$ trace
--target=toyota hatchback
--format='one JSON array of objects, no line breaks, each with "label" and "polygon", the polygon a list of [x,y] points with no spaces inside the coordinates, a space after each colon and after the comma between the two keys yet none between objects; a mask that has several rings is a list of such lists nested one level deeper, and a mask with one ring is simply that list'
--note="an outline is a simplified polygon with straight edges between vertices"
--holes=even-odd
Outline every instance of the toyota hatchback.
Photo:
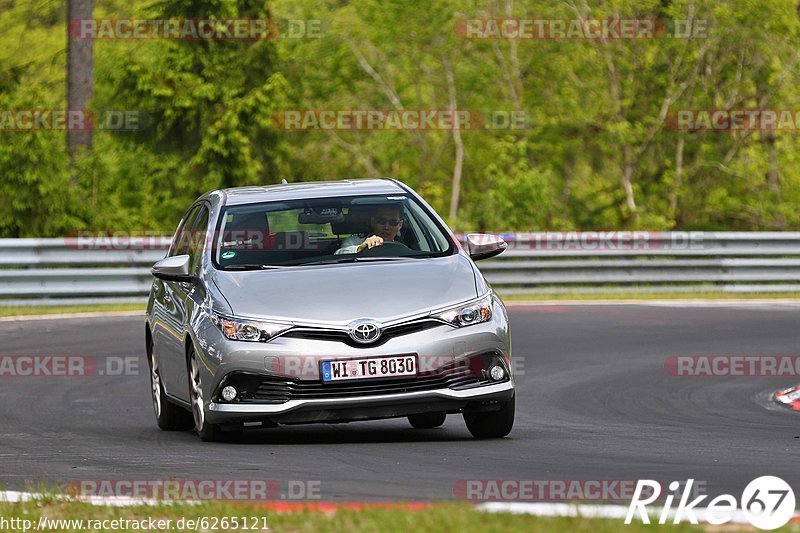
[{"label": "toyota hatchback", "polygon": [[512,430],[515,408],[515,389],[510,360],[510,334],[506,309],[473,262],[499,254],[507,245],[498,236],[469,234],[466,251],[434,210],[408,186],[391,179],[286,184],[218,190],[202,195],[184,214],[166,258],[153,265],[145,334],[155,414],[159,427],[165,430],[195,429],[203,441],[229,438],[248,428],[274,427],[281,424],[330,423],[406,417],[414,428],[433,428],[443,424],[447,414],[462,413],[468,430],[477,438],[501,438]]}]

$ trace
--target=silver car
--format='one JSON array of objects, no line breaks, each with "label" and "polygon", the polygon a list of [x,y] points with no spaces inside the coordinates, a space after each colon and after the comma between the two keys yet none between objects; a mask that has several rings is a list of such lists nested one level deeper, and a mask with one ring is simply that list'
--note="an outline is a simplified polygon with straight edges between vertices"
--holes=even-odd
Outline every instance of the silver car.
[{"label": "silver car", "polygon": [[274,427],[281,424],[328,423],[406,417],[415,428],[433,428],[443,424],[447,414],[462,413],[468,430],[477,438],[501,438],[512,430],[515,408],[515,387],[512,373],[508,313],[472,261],[498,255],[507,245],[494,235],[469,234],[467,251],[432,208],[412,189],[392,178],[233,188],[210,192],[197,199],[183,216],[166,258],[154,265],[145,332],[154,410],[161,430],[195,430],[204,441],[230,439],[248,428]]}]

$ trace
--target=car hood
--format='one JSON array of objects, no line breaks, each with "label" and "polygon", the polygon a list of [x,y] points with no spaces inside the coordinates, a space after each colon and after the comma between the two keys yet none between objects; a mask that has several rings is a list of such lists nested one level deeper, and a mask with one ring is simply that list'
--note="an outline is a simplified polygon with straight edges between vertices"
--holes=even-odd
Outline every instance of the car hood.
[{"label": "car hood", "polygon": [[384,322],[462,302],[477,297],[475,275],[470,259],[458,254],[446,257],[365,263],[353,263],[255,271],[229,272],[215,270],[212,274],[213,280],[237,316],[258,317],[303,322],[328,322],[344,324],[359,318],[369,318]]}]

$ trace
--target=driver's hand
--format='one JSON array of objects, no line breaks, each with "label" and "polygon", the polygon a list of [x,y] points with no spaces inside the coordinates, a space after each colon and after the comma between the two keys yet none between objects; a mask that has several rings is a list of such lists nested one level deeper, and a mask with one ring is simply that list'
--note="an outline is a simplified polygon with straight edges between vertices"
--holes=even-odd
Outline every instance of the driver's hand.
[{"label": "driver's hand", "polygon": [[372,248],[383,244],[384,240],[379,236],[374,235],[367,238],[359,245],[357,249],[357,253],[359,253],[365,249]]}]

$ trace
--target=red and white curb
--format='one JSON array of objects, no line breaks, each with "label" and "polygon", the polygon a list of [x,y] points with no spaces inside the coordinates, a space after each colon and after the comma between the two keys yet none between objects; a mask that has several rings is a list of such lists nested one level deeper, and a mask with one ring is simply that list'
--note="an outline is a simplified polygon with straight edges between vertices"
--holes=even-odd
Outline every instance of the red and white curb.
[{"label": "red and white curb", "polygon": [[800,411],[800,384],[774,393],[772,398],[774,402],[780,405],[796,411]]}]

